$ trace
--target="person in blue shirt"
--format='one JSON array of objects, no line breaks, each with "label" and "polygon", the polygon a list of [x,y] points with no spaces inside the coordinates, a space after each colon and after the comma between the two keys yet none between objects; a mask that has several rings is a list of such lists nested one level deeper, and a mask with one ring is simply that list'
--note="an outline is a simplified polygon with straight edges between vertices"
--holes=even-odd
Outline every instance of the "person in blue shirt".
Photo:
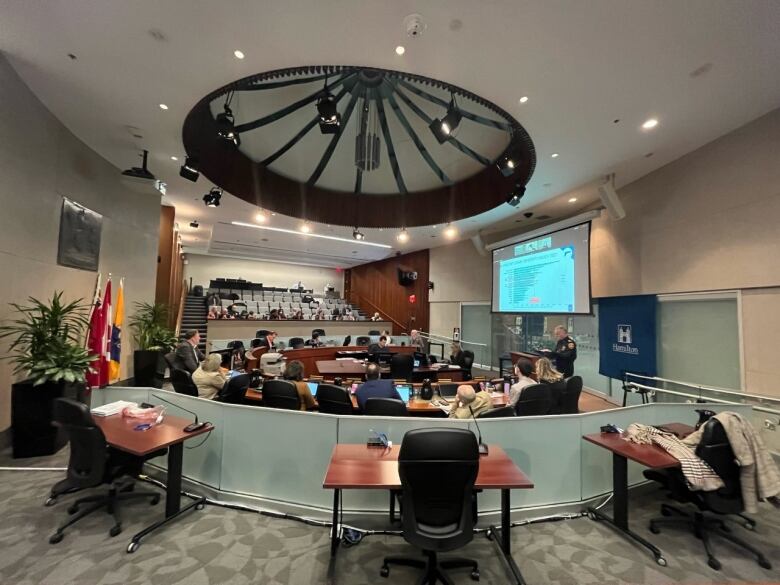
[{"label": "person in blue shirt", "polygon": [[364,410],[365,402],[370,398],[392,398],[401,400],[401,397],[395,388],[392,380],[388,379],[380,379],[380,369],[377,364],[369,363],[366,369],[366,382],[361,385],[357,390],[355,394],[360,410]]}]

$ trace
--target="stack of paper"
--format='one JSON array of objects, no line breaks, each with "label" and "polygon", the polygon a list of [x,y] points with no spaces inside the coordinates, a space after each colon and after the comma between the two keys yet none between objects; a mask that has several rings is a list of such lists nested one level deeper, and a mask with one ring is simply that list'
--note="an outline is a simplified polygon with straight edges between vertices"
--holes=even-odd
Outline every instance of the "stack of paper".
[{"label": "stack of paper", "polygon": [[93,408],[91,412],[93,416],[103,417],[118,414],[125,408],[129,406],[133,407],[137,406],[137,403],[128,401],[119,400],[99,407]]}]

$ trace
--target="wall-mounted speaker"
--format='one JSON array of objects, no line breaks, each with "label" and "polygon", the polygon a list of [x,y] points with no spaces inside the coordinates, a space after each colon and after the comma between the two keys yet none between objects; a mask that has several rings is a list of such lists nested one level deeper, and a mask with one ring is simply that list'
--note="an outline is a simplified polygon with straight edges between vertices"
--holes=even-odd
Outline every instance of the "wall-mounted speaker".
[{"label": "wall-mounted speaker", "polygon": [[400,285],[404,286],[408,286],[413,285],[416,281],[418,276],[417,272],[405,270],[401,268],[398,268],[398,280]]},{"label": "wall-mounted speaker", "polygon": [[612,220],[620,220],[625,218],[626,214],[625,210],[615,189],[613,183],[613,178],[611,175],[603,184],[598,187],[599,196],[609,215]]}]

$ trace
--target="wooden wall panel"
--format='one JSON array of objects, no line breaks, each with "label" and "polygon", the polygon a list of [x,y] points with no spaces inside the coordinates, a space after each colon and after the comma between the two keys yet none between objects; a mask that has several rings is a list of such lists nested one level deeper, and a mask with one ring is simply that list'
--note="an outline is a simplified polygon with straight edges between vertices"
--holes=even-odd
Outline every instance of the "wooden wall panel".
[{"label": "wooden wall panel", "polygon": [[[358,305],[371,316],[376,311],[394,323],[392,334],[400,334],[415,328],[425,331],[429,330],[429,306],[428,293],[429,271],[429,251],[427,249],[354,267],[345,271],[345,296],[353,303]],[[416,271],[419,277],[414,284],[407,286],[399,285],[398,268],[408,271]],[[411,294],[417,296],[414,305],[408,301]]]},{"label": "wooden wall panel", "polygon": [[173,326],[176,320],[181,293],[182,283],[183,262],[175,228],[175,208],[168,206],[160,206],[160,223],[157,266],[157,272],[155,302],[166,304],[169,308],[169,325]]}]

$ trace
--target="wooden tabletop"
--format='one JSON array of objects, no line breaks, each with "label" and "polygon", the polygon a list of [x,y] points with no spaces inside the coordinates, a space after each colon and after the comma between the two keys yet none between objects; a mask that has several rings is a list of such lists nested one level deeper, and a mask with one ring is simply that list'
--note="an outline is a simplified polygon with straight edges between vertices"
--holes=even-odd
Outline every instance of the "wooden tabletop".
[{"label": "wooden tabletop", "polygon": [[[388,449],[371,447],[359,444],[338,444],[334,447],[331,459],[323,484],[325,489],[397,489],[402,487],[398,473],[398,456],[401,446],[395,445]],[[479,470],[475,485],[476,489],[529,489],[534,487],[532,482],[517,466],[499,445],[489,445],[489,454],[479,458]]]},{"label": "wooden tabletop", "polygon": [[351,359],[345,359],[337,360],[322,360],[316,361],[316,366],[320,375],[353,376],[364,376],[366,367],[364,362]]},{"label": "wooden tabletop", "polygon": [[[634,443],[624,439],[621,433],[594,433],[582,436],[585,440],[609,450],[616,454],[651,468],[668,468],[680,466],[679,461],[662,448],[654,444],[642,444]],[[661,425],[683,437],[693,431],[693,427],[680,423],[666,423]]]},{"label": "wooden tabletop", "polygon": [[145,431],[137,431],[133,429],[142,422],[138,420],[122,416],[119,414],[106,417],[93,417],[96,424],[103,432],[108,444],[117,448],[135,455],[142,456],[213,430],[213,424],[199,430],[188,433],[183,431],[184,427],[192,423],[192,420],[173,416],[166,415],[161,423]]}]

